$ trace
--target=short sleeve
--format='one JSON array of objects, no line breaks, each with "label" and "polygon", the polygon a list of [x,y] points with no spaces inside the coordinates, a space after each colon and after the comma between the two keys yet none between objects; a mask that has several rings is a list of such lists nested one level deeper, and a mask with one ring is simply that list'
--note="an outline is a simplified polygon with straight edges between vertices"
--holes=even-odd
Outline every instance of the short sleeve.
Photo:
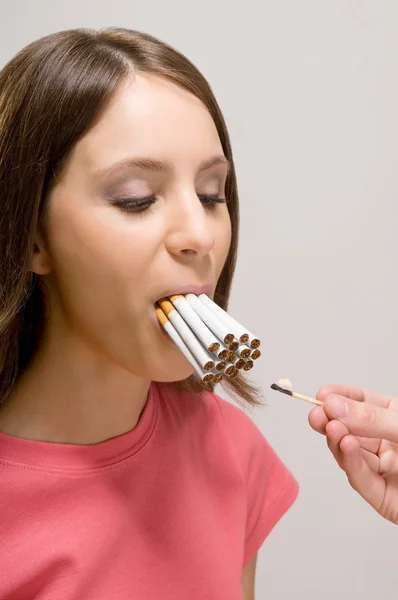
[{"label": "short sleeve", "polygon": [[299,487],[297,481],[267,441],[257,426],[247,414],[237,406],[218,398],[226,427],[238,460],[246,486],[247,500],[247,512],[245,546],[243,567],[247,565],[259,549],[273,528],[293,503],[297,496]]}]

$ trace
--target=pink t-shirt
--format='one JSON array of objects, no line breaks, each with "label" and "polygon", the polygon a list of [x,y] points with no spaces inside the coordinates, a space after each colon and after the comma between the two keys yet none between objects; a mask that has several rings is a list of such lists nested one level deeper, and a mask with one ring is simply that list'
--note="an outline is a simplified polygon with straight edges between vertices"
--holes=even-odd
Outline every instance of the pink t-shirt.
[{"label": "pink t-shirt", "polygon": [[298,492],[297,482],[271,448],[255,424],[241,408],[213,394],[178,394],[166,385],[153,384],[137,427],[125,434],[93,445],[73,445],[31,441],[0,434],[0,600],[226,600],[242,600],[241,578],[243,567],[249,563],[273,527],[293,502]]}]

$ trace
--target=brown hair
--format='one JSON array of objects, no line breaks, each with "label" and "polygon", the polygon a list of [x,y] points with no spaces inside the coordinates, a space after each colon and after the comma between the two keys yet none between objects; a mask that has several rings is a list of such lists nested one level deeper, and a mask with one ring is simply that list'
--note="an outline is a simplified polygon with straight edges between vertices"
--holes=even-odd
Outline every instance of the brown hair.
[{"label": "brown hair", "polygon": [[[227,182],[226,192],[232,228],[232,240],[228,256],[215,292],[215,301],[226,309],[237,255],[239,213],[237,184],[229,136],[222,114],[207,81],[189,60],[168,45],[147,34],[125,29],[88,30],[78,29],[51,34],[23,48],[0,72],[0,366],[0,402],[8,396],[17,377],[26,366],[37,346],[45,323],[44,299],[40,279],[30,272],[30,263],[36,230],[44,211],[49,192],[74,146],[106,106],[115,90],[130,72],[146,72],[166,77],[194,94],[206,105],[215,123],[225,154],[232,166]],[[259,404],[257,388],[240,376],[232,380],[223,379],[226,388],[238,402],[242,399],[253,405]],[[194,375],[184,381],[170,384],[186,391],[202,392],[205,388]]]}]

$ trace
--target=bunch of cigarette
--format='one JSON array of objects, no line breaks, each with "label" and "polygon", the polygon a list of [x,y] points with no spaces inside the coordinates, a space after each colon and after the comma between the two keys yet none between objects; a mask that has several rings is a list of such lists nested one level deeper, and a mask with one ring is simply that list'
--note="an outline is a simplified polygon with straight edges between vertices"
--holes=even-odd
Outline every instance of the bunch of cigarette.
[{"label": "bunch of cigarette", "polygon": [[205,294],[197,295],[191,293],[184,295],[175,295],[157,301],[156,312],[158,320],[168,334],[194,368],[203,383],[219,383],[224,377],[233,378],[237,376],[240,369],[247,371],[253,368],[254,361],[261,356],[259,339],[242,326]]}]

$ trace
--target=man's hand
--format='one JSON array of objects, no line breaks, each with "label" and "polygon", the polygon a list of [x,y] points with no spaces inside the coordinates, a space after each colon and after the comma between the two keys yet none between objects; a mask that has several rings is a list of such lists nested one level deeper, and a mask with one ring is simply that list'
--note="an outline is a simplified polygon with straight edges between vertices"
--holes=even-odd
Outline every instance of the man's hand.
[{"label": "man's hand", "polygon": [[328,446],[338,464],[345,472],[351,486],[384,518],[398,525],[398,398],[383,395],[354,386],[332,385],[320,389],[316,397],[323,402],[323,406],[318,406],[309,413],[309,423],[314,430],[326,436]]}]

